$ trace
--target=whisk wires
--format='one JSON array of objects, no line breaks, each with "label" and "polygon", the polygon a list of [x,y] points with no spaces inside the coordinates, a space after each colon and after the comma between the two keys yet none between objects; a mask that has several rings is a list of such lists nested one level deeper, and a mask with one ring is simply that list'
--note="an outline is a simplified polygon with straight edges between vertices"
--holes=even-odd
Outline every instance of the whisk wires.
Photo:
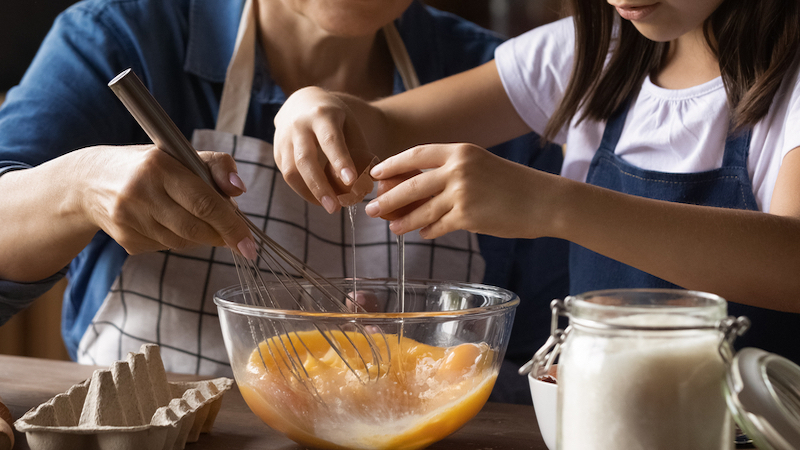
[{"label": "whisk wires", "polygon": [[[255,237],[258,259],[253,262],[234,252],[234,260],[247,303],[254,306],[282,309],[293,307],[302,311],[329,313],[368,313],[355,299],[353,293],[349,293],[316,272],[294,255],[286,250],[250,221],[245,214],[237,211],[241,218],[246,221]],[[373,336],[378,333],[386,345],[387,339],[382,331],[371,332],[362,324],[355,320],[347,324],[366,340],[369,355],[365,355],[342,325],[329,325],[323,321],[314,321],[313,325],[344,365],[362,385],[376,380],[387,373],[391,362],[390,346],[385,345],[385,357]],[[302,352],[297,349],[294,337],[299,344],[305,346],[302,338],[292,326],[282,322],[270,320],[267,330],[261,322],[259,331],[270,353],[269,357],[274,361],[284,379],[290,378],[305,384],[312,395],[319,397],[303,362],[303,358],[317,358],[307,347]],[[268,286],[277,283],[282,287],[282,298],[290,298],[294,305],[280,302]],[[274,281],[270,283],[263,278],[265,273],[269,273]],[[261,270],[261,263],[267,267]],[[273,335],[271,341],[265,338]],[[351,305],[354,310],[349,309],[347,305]],[[262,359],[266,356],[260,353]]]}]

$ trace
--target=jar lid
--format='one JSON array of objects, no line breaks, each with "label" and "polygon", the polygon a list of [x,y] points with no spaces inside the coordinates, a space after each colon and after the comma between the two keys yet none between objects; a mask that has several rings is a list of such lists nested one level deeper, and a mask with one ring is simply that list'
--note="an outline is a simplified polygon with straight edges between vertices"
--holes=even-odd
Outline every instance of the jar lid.
[{"label": "jar lid", "polygon": [[731,361],[726,382],[726,399],[738,425],[760,450],[779,449],[798,449],[795,444],[800,443],[800,367],[784,357],[755,348],[744,348],[737,352]]}]

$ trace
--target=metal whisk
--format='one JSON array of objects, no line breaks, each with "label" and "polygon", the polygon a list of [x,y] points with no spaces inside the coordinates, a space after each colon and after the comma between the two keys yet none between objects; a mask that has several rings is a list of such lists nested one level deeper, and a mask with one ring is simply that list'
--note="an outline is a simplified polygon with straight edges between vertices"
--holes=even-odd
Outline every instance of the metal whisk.
[{"label": "metal whisk", "polygon": [[[232,250],[233,256],[246,301],[249,305],[282,309],[263,278],[265,271],[259,267],[259,261],[263,262],[267,270],[290,295],[298,309],[303,311],[341,313],[355,312],[348,308],[349,303],[358,313],[366,312],[352,296],[322,276],[277,243],[251,221],[246,215],[236,208],[236,213],[248,226],[256,241],[258,260],[252,261]],[[175,158],[223,195],[214,182],[208,168],[188,141],[131,69],[127,69],[110,81],[109,86],[151,139],[155,145]],[[303,385],[316,399],[321,400],[305,368],[297,345],[305,345],[297,331],[284,322],[273,321],[253,323],[251,319],[250,326],[253,337],[265,368],[267,358],[271,358],[285,380],[294,379]],[[356,332],[364,336],[369,346],[369,354],[363,354],[341,326],[315,323],[315,327],[347,367],[362,384],[373,381],[387,373],[391,359],[388,344],[382,353],[370,332],[357,322],[352,324]],[[347,358],[345,347],[334,336],[335,332],[345,338],[345,346],[351,346],[357,358]],[[382,331],[378,329],[379,339],[388,340]],[[262,351],[260,342],[267,342],[267,352]],[[376,371],[358,370],[375,366]],[[311,289],[319,292],[321,296],[312,294]],[[270,334],[274,339],[265,339]]]}]

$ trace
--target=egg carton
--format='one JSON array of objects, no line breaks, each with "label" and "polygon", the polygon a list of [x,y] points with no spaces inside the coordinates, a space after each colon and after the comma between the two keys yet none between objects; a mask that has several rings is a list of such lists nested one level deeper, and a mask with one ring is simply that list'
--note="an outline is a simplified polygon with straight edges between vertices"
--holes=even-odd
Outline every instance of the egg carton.
[{"label": "egg carton", "polygon": [[183,449],[186,443],[198,441],[200,433],[209,433],[219,410],[223,393],[232,387],[233,379],[221,378],[196,382],[168,382],[158,346],[154,344],[144,344],[138,353],[129,353],[126,361],[117,361],[108,369],[95,370],[91,378],[73,386],[67,391],[32,409],[15,422],[16,429],[25,434],[31,450],[70,449],[129,450]]}]

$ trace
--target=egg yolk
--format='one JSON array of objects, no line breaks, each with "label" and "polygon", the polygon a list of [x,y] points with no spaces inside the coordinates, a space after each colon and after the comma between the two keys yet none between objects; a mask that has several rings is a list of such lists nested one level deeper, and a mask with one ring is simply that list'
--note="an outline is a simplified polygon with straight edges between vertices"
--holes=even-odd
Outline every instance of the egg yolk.
[{"label": "egg yolk", "polygon": [[321,449],[416,449],[425,447],[449,435],[477,414],[489,396],[497,375],[492,366],[497,353],[484,344],[468,343],[446,348],[428,345],[392,334],[305,331],[277,336],[262,342],[252,353],[245,373],[236,375],[240,391],[251,409],[266,423],[300,444]]}]

